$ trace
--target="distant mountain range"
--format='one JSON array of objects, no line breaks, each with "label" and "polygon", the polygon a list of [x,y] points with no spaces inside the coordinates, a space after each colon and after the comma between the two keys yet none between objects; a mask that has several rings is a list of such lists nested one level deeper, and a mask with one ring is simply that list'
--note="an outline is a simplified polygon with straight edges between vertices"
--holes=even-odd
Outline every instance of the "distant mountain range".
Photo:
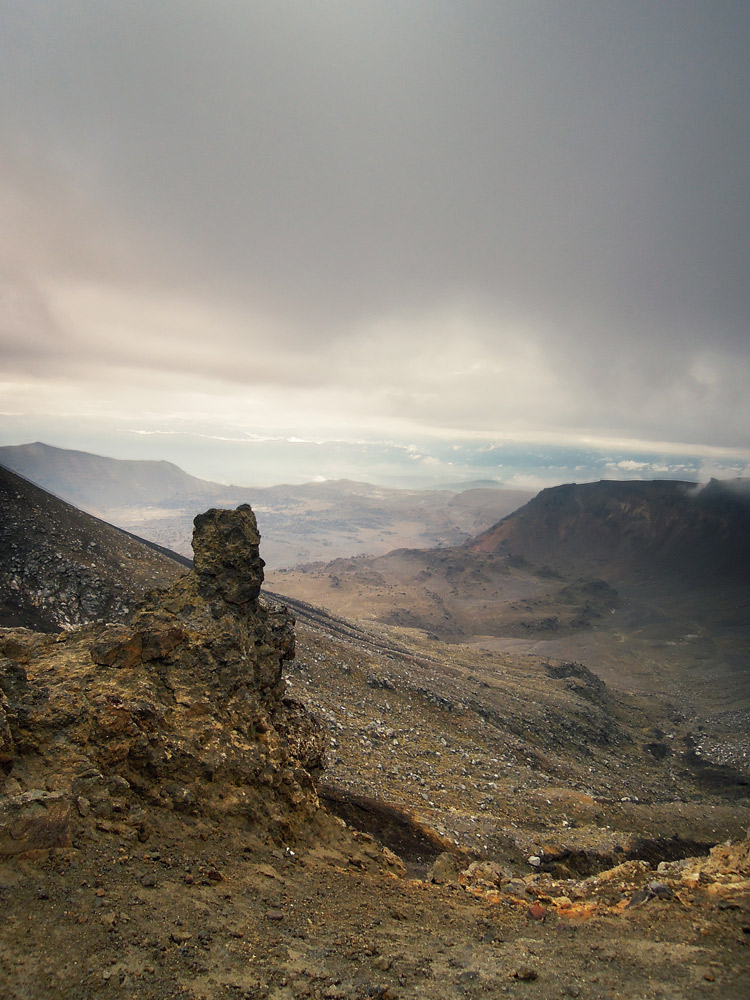
[{"label": "distant mountain range", "polygon": [[282,567],[317,559],[360,554],[379,554],[404,545],[430,546],[453,545],[469,539],[530,499],[533,493],[492,487],[455,490],[398,490],[345,480],[265,487],[228,486],[195,478],[169,462],[118,460],[74,450],[61,449],[38,443],[0,448],[0,463],[72,504],[107,521],[189,557],[193,517],[209,507],[232,507],[249,502],[255,511],[263,540],[264,557],[270,567]]},{"label": "distant mountain range", "polygon": [[[705,604],[709,599],[715,611],[729,590],[736,594],[726,607],[742,607],[750,598],[750,480],[712,481],[707,486],[671,481],[603,482],[547,488],[517,510],[462,545],[437,549],[401,549],[362,561],[342,559],[307,567],[295,574],[285,571],[273,584],[279,590],[289,582],[289,595],[308,599],[313,579],[333,581],[330,597],[332,611],[357,616],[357,611],[344,582],[351,578],[363,605],[373,611],[370,590],[403,592],[402,588],[418,584],[439,603],[432,626],[439,631],[453,621],[455,634],[467,634],[467,624],[455,621],[456,609],[473,595],[472,614],[491,635],[503,625],[491,593],[533,591],[554,581],[603,580],[609,589],[658,587],[672,599],[678,594]],[[419,606],[413,590],[409,591],[406,605]]]}]

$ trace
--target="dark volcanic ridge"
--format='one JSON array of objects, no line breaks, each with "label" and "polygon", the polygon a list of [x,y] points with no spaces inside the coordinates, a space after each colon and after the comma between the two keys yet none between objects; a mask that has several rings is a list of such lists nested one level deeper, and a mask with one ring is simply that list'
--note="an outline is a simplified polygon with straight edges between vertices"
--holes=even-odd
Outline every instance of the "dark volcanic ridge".
[{"label": "dark volcanic ridge", "polygon": [[0,608],[0,624],[25,626],[46,631],[53,631],[97,620],[119,621],[125,618],[149,589],[170,583],[190,567],[190,560],[132,535],[82,512],[0,465],[0,582],[3,598]]},{"label": "dark volcanic ridge", "polygon": [[492,652],[583,662],[611,687],[670,701],[703,723],[711,716],[714,748],[732,747],[732,759],[745,760],[750,712],[750,511],[747,482],[713,482],[701,489],[682,483],[599,483],[550,489],[467,544],[439,549],[400,549],[376,558],[337,559],[268,574],[273,591],[311,603],[364,625],[378,623],[413,632],[413,639],[471,645]]},{"label": "dark volcanic ridge", "polygon": [[566,573],[588,572],[600,564],[612,579],[633,576],[647,580],[657,577],[668,578],[672,585],[695,587],[725,586],[731,583],[750,584],[750,479],[727,481],[712,480],[707,486],[673,481],[633,482],[603,482],[547,488],[524,506],[466,545],[474,553],[503,554]]}]

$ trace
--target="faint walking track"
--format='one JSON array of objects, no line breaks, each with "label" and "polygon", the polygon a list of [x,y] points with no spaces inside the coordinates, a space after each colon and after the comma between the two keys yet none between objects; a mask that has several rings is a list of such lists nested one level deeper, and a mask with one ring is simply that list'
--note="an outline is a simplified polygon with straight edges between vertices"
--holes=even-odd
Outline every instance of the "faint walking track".
[{"label": "faint walking track", "polygon": [[386,654],[394,654],[414,661],[434,664],[444,662],[425,654],[415,655],[413,651],[405,647],[389,642],[385,642],[375,634],[366,631],[360,626],[300,600],[281,595],[264,589],[262,593],[270,600],[287,605],[303,623],[323,628],[337,636],[369,647],[376,652]]}]

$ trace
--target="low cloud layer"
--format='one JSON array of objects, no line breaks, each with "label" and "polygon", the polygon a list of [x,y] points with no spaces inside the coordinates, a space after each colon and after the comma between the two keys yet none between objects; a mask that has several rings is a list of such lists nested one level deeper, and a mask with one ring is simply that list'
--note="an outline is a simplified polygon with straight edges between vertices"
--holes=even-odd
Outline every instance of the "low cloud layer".
[{"label": "low cloud layer", "polygon": [[[404,4],[169,0],[163,3],[26,0],[0,12],[4,157],[0,166],[0,336],[3,370],[0,432],[6,440],[31,425],[52,440],[66,420],[89,419],[121,449],[125,428],[204,439],[260,436],[348,441],[544,441],[577,448],[587,441],[674,451],[748,456],[748,248],[750,17],[746,4],[519,0]],[[639,456],[615,457],[638,475]]]}]

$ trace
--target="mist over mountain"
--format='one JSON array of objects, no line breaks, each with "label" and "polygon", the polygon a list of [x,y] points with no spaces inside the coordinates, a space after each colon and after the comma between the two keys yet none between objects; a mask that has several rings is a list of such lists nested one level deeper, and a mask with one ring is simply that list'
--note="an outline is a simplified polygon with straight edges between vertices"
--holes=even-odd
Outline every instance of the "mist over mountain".
[{"label": "mist over mountain", "polygon": [[169,462],[118,460],[38,443],[0,448],[0,461],[49,491],[111,523],[189,557],[191,553],[192,520],[207,507],[232,507],[249,502],[255,511],[264,541],[264,557],[271,568],[317,559],[368,553],[382,553],[403,545],[439,546],[456,544],[469,539],[532,497],[531,491],[488,488],[429,490],[393,489],[345,479],[268,487],[236,487],[197,479]]},{"label": "mist over mountain", "polygon": [[117,460],[80,451],[53,447],[40,442],[32,444],[0,447],[0,463],[82,509],[93,511],[138,504],[159,505],[193,499],[198,502],[226,493],[226,487],[193,477],[174,464],[166,461],[142,460]]}]

